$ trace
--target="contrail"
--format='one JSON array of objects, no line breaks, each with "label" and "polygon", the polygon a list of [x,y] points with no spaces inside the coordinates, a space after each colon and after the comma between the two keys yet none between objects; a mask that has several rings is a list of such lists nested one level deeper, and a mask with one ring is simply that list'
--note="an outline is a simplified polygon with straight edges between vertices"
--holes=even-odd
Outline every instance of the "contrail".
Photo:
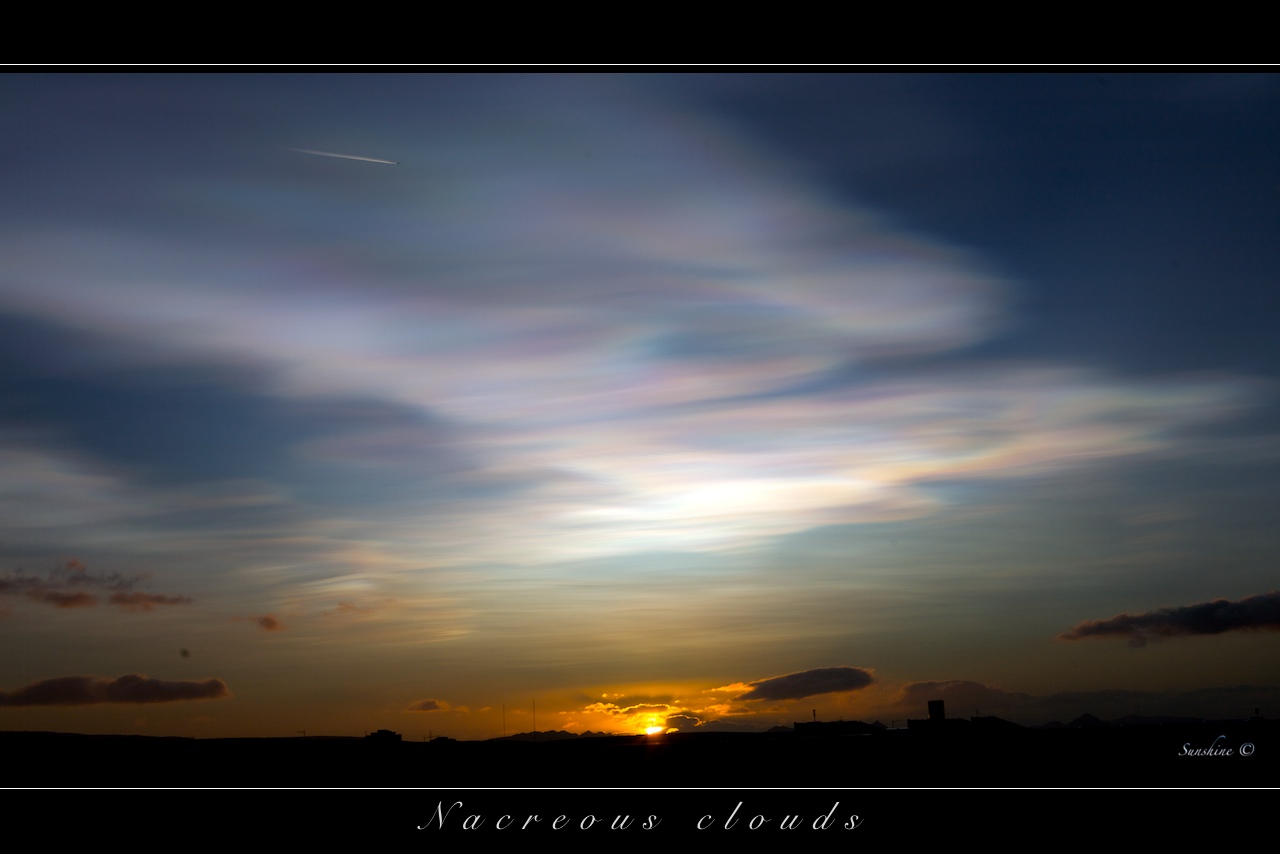
[{"label": "contrail", "polygon": [[288,149],[300,153],[362,161],[392,165],[399,165],[399,161],[369,157],[314,150],[295,148]]}]

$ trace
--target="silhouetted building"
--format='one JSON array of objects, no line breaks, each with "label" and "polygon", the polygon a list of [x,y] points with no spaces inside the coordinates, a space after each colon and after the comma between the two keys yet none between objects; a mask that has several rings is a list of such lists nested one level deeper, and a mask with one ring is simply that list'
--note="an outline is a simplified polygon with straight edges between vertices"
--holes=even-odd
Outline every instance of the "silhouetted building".
[{"label": "silhouetted building", "polygon": [[365,736],[366,740],[382,743],[399,742],[402,740],[401,734],[385,729],[380,729]]},{"label": "silhouetted building", "polygon": [[924,720],[908,719],[908,730],[938,734],[944,732],[950,733],[967,730],[971,726],[971,721],[960,718],[948,720],[945,715],[945,705],[943,700],[928,701],[929,718]]}]

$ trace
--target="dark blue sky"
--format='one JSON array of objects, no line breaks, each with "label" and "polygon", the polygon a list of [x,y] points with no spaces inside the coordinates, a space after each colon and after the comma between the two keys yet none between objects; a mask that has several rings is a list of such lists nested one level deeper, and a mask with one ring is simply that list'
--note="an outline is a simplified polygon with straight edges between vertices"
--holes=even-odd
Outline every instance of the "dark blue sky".
[{"label": "dark blue sky", "polygon": [[1108,364],[1138,370],[1248,369],[1276,373],[1276,352],[1266,334],[1280,307],[1274,283],[1280,252],[1273,235],[1280,232],[1280,79],[1270,74],[1208,75],[1158,74],[904,75],[778,76],[770,85],[729,79],[694,97],[787,153],[827,188],[859,204],[871,204],[897,224],[972,250],[1019,283],[1018,324],[985,346],[1052,357],[1078,358],[1085,351]]}]

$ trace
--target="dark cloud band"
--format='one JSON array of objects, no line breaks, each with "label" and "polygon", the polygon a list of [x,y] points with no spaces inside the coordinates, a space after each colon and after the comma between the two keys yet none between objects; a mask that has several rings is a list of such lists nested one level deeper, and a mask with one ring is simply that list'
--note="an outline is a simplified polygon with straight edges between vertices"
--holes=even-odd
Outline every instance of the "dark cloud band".
[{"label": "dark cloud band", "polygon": [[167,681],[149,678],[140,674],[127,674],[113,680],[84,676],[59,677],[35,682],[11,692],[0,692],[0,707],[37,706],[74,706],[100,704],[149,704],[196,700],[220,699],[230,695],[226,685],[221,679],[210,679],[204,682],[186,681]]},{"label": "dark cloud band", "polygon": [[737,697],[738,700],[792,700],[820,694],[852,691],[867,687],[875,681],[868,671],[859,668],[843,667],[820,668],[757,681],[749,684],[752,690]]},{"label": "dark cloud band", "polygon": [[47,573],[43,578],[24,574],[20,571],[0,577],[0,597],[8,595],[25,595],[29,600],[63,609],[97,606],[100,600],[91,590],[110,592],[109,603],[128,611],[149,611],[158,606],[190,604],[193,600],[190,596],[152,594],[133,589],[143,582],[144,575],[126,576],[119,573],[90,573],[82,562],[75,558]]},{"label": "dark cloud band", "polygon": [[1091,637],[1127,637],[1131,644],[1140,646],[1151,640],[1176,636],[1215,635],[1233,631],[1280,630],[1280,592],[1273,591],[1234,602],[1223,599],[1181,607],[1161,609],[1134,615],[1123,613],[1108,619],[1083,622],[1058,636],[1062,640],[1073,641]]}]

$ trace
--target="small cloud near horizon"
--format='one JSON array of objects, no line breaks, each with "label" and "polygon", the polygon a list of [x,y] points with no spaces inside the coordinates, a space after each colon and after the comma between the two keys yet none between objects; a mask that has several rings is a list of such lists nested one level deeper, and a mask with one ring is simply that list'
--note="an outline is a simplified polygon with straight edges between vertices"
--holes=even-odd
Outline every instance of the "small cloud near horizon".
[{"label": "small cloud near horizon", "polygon": [[407,712],[426,712],[445,711],[449,710],[450,706],[446,701],[428,698],[415,701],[410,704],[405,710]]}]

